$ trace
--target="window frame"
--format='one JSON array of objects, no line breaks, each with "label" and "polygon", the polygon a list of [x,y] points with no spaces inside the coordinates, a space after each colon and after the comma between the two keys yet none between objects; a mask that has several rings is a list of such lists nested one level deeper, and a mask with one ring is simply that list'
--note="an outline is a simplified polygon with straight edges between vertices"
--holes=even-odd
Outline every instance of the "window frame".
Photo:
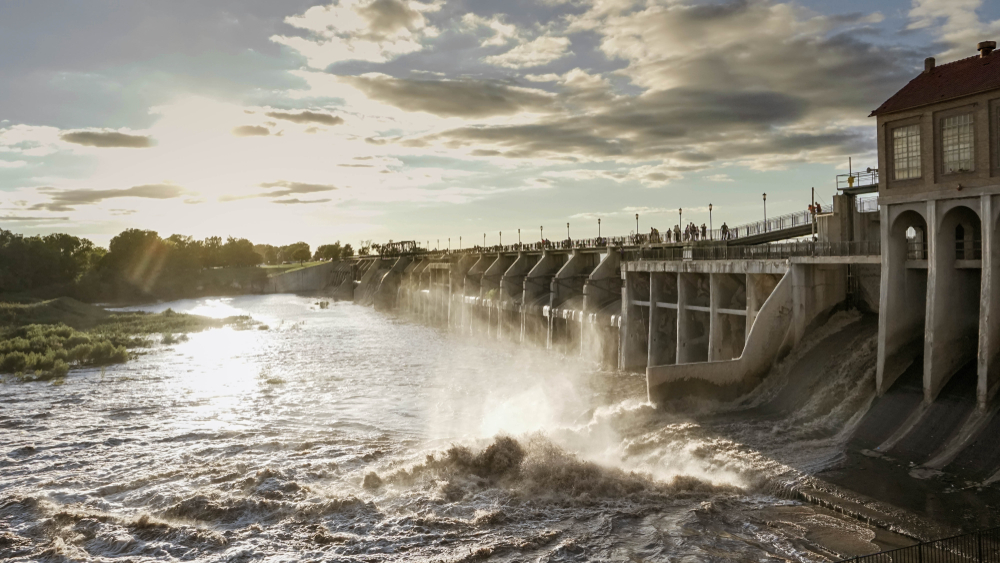
[{"label": "window frame", "polygon": [[989,100],[988,109],[989,107],[988,115],[990,124],[988,134],[989,151],[991,162],[991,176],[1000,176],[1000,98]]},{"label": "window frame", "polygon": [[[933,167],[929,171],[926,159],[931,140],[932,135],[928,135],[925,117],[922,113],[905,118],[883,122],[881,132],[884,138],[883,146],[887,169],[886,173],[882,174],[887,189],[913,187],[923,184],[929,172],[933,173]],[[895,164],[893,140],[893,131],[898,128],[916,125],[920,128],[920,176],[914,178],[898,180],[895,179]]]},{"label": "window frame", "polygon": [[[923,176],[923,132],[919,121],[912,123],[896,123],[891,125],[888,129],[888,141],[889,145],[888,149],[891,166],[890,171],[892,182],[905,182],[913,180],[920,180]],[[916,165],[917,175],[902,178],[897,177],[896,158],[896,142],[895,133],[898,129],[915,128],[916,130],[917,144]]]},{"label": "window frame", "polygon": [[[942,169],[942,175],[947,176],[951,176],[976,173],[976,118],[974,110],[953,115],[948,115],[940,117],[940,154]],[[946,159],[945,132],[946,127],[945,121],[957,119],[966,117],[969,119],[968,124],[960,124],[953,127],[957,129],[967,125],[969,127],[968,138],[969,163],[970,167],[967,169],[960,168],[954,171],[949,171]],[[963,150],[961,142],[962,132],[956,133],[956,140],[957,148],[952,149],[960,155]],[[961,158],[956,162],[964,162]]]},{"label": "window frame", "polygon": [[[936,111],[933,116],[934,140],[935,183],[951,182],[956,179],[964,179],[976,176],[983,165],[979,160],[979,143],[977,127],[982,120],[977,118],[980,108],[978,103],[968,103],[961,106],[955,107],[940,111]],[[972,149],[973,169],[969,171],[951,172],[946,171],[944,160],[944,122],[947,118],[970,114],[972,121]]]}]

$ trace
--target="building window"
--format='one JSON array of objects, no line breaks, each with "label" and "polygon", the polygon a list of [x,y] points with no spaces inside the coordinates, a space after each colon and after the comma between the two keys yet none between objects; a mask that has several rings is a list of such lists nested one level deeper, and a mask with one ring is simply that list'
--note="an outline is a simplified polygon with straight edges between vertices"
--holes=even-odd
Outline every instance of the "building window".
[{"label": "building window", "polygon": [[948,174],[974,171],[975,167],[974,160],[974,127],[972,113],[945,118],[942,124],[942,157],[944,173]]},{"label": "building window", "polygon": [[903,126],[892,129],[894,180],[903,180],[921,177],[920,138],[920,125]]}]

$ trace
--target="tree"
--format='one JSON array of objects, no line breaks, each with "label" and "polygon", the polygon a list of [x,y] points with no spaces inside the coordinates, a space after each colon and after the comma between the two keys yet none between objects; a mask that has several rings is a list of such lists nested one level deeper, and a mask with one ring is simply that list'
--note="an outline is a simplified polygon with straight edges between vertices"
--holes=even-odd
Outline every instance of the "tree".
[{"label": "tree", "polygon": [[254,245],[254,251],[258,254],[262,256],[264,264],[276,264],[278,261],[278,254],[279,248],[273,245],[265,244]]},{"label": "tree", "polygon": [[205,268],[215,268],[223,265],[221,256],[222,244],[222,238],[217,236],[215,237],[207,237],[203,242],[203,252],[202,263]]},{"label": "tree", "polygon": [[354,251],[351,245],[348,243],[342,247],[341,254],[341,259],[346,259],[351,257],[354,255]]},{"label": "tree", "polygon": [[259,264],[263,261],[263,257],[256,253],[252,243],[246,239],[237,239],[230,236],[220,250],[220,257],[222,265],[229,267],[255,266]]},{"label": "tree", "polygon": [[294,255],[297,250],[302,249],[311,256],[310,248],[308,244],[302,241],[293,244],[281,247],[278,252],[278,262],[295,261]]},{"label": "tree", "polygon": [[105,272],[112,277],[126,281],[146,291],[150,290],[158,279],[166,262],[170,247],[166,245],[154,230],[127,229],[112,239],[109,245],[109,249],[101,264]]},{"label": "tree", "polygon": [[308,247],[304,248],[300,247],[295,250],[291,256],[293,260],[297,261],[301,264],[303,262],[310,259],[310,253]]},{"label": "tree", "polygon": [[340,242],[338,241],[333,244],[322,245],[317,248],[313,258],[316,260],[337,260],[341,259],[342,249]]}]

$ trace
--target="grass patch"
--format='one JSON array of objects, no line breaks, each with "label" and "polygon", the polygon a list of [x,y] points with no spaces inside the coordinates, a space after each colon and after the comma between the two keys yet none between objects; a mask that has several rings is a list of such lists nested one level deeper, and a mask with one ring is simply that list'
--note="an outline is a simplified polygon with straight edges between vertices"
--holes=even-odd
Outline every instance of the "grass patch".
[{"label": "grass patch", "polygon": [[242,329],[254,328],[258,324],[247,315],[218,319],[178,313],[170,310],[157,314],[138,312],[113,313],[66,298],[54,300],[35,303],[0,303],[0,374],[13,374],[22,380],[43,380],[59,382],[72,368],[115,365],[126,362],[132,354],[128,350],[153,346],[153,335],[161,335],[161,341],[168,344],[186,340],[186,333],[226,326]]}]

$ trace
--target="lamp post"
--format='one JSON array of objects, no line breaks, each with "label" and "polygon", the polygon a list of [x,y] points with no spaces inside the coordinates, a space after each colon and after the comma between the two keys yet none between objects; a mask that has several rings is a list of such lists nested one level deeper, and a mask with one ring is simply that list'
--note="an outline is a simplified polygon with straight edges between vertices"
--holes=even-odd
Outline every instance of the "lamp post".
[{"label": "lamp post", "polygon": [[599,218],[597,219],[598,227],[598,237],[600,240],[601,236],[601,218]]},{"label": "lamp post", "polygon": [[566,225],[567,227],[567,240],[570,240],[570,232],[569,227],[570,229],[570,224],[568,221]]},{"label": "lamp post", "polygon": [[486,233],[484,233],[483,238],[484,241],[483,246],[485,250],[486,244]]},{"label": "lamp post", "polygon": [[714,239],[714,235],[712,232],[712,213],[713,205],[710,203],[708,207],[710,216],[710,220],[709,229],[710,237]]},{"label": "lamp post", "polygon": [[682,208],[680,208],[678,209],[679,217],[679,222],[678,227],[682,229],[683,230],[682,212]]},{"label": "lamp post", "polygon": [[521,244],[521,230],[522,229],[518,228],[518,244],[519,248]]},{"label": "lamp post", "polygon": [[459,250],[463,249],[462,248],[462,238],[460,235],[459,240]]},{"label": "lamp post", "polygon": [[762,196],[763,198],[764,222],[764,231],[767,232],[768,230],[767,220],[766,209],[766,191]]},{"label": "lamp post", "polygon": [[636,226],[636,235],[638,238],[639,232],[639,214],[637,213],[635,214]]},{"label": "lamp post", "polygon": [[544,235],[543,226],[540,226],[540,240],[544,248]]},{"label": "lamp post", "polygon": [[499,231],[499,242],[502,249],[502,231]]},{"label": "lamp post", "polygon": [[451,252],[451,246],[450,237],[448,237],[448,251]]}]

